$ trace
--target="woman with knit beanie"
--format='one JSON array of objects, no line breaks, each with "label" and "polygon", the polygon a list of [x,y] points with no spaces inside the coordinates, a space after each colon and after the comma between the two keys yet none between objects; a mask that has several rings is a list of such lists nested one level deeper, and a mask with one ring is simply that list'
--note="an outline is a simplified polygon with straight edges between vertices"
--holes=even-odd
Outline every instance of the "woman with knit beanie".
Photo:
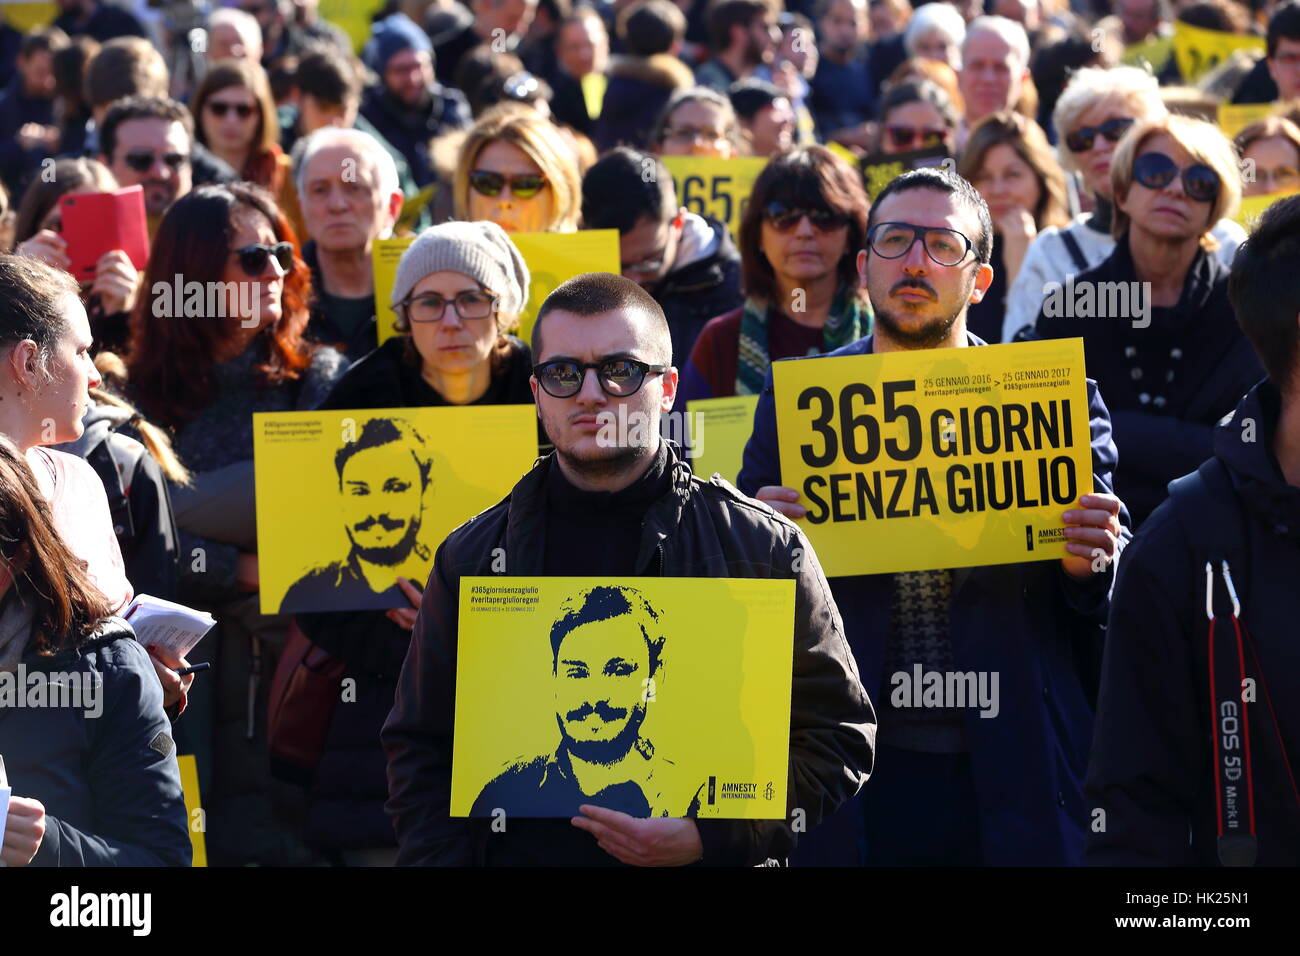
[{"label": "woman with knit beanie", "polygon": [[[357,363],[340,379],[320,407],[324,409],[362,409],[458,405],[531,404],[531,354],[528,346],[510,333],[528,297],[529,272],[521,256],[503,229],[494,223],[453,221],[426,229],[406,251],[399,263],[391,301],[402,331]],[[337,865],[390,865],[396,854],[395,835],[382,807],[387,796],[386,765],[379,734],[392,703],[424,582],[397,579],[412,606],[393,610],[299,614],[296,622],[310,641],[346,664],[345,676],[356,680],[355,702],[334,708],[321,757],[310,784],[305,838]]]}]

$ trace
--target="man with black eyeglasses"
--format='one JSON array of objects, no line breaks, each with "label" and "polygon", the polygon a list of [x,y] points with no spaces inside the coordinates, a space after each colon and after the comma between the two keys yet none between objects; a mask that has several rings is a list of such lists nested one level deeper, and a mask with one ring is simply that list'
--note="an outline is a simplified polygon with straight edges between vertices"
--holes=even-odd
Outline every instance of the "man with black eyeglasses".
[{"label": "man with black eyeglasses", "polygon": [[618,229],[622,274],[646,289],[665,312],[672,341],[672,363],[683,368],[698,335],[709,319],[735,309],[744,300],[740,290],[741,257],[724,223],[700,216],[679,205],[673,181],[659,157],[628,147],[618,147],[605,154],[584,174],[582,186],[583,227],[587,229]]},{"label": "man with black eyeglasses", "polygon": [[[1110,490],[1116,455],[1106,410],[1093,382],[1088,382],[1094,490],[1061,514],[1070,557],[1050,562],[842,577],[830,583],[866,686],[880,712],[880,770],[855,807],[838,816],[822,833],[838,838],[834,846],[816,832],[800,863],[851,863],[854,849],[864,845],[867,865],[1065,865],[1081,863],[1090,818],[1082,793],[1114,557],[1126,535],[1127,513]],[[827,354],[837,356],[986,345],[966,329],[967,308],[982,298],[991,282],[992,225],[986,203],[967,181],[946,170],[928,168],[905,173],[881,191],[870,211],[867,248],[858,252],[857,269],[875,311],[875,333]],[[807,515],[797,490],[782,486],[773,382],[768,372],[737,486],[797,521]],[[986,720],[977,705],[957,708],[950,699],[918,707],[917,696],[899,695],[900,676],[919,672],[928,675],[986,675],[998,698],[997,714]],[[872,534],[864,530],[862,547],[872,548]]]},{"label": "man with black eyeglasses", "polygon": [[[875,714],[862,688],[819,563],[806,538],[791,522],[743,496],[720,478],[706,482],[693,475],[675,446],[660,438],[660,417],[672,407],[677,385],[664,313],[639,285],[621,276],[590,274],[565,282],[545,299],[533,328],[533,388],[538,414],[556,448],[519,481],[506,500],[454,531],[438,549],[383,740],[389,761],[389,804],[399,843],[398,865],[754,865],[788,856],[801,829],[811,828],[856,793],[871,770]],[[510,575],[749,577],[795,580],[789,815],[783,820],[640,819],[601,806],[587,807],[573,819],[508,819],[503,832],[490,818],[453,819],[449,816],[459,592],[461,577],[503,572]]]}]

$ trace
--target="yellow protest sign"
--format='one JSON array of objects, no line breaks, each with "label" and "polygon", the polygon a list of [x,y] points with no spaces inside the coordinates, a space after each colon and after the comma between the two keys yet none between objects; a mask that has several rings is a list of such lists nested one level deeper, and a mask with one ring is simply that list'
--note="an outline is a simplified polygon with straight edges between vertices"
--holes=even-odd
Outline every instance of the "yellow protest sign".
[{"label": "yellow protest sign", "polygon": [[694,421],[692,446],[695,456],[691,462],[693,472],[706,480],[716,472],[734,485],[742,465],[745,445],[752,431],[753,419],[759,396],[748,395],[694,400],[687,404],[688,415]]},{"label": "yellow protest sign", "polygon": [[438,187],[438,183],[432,183],[420,190],[414,195],[407,197],[404,201],[397,221],[394,227],[396,231],[403,232],[413,230],[422,213],[432,201]]},{"label": "yellow protest sign", "polygon": [[454,817],[570,817],[586,802],[642,817],[784,818],[787,814],[794,581],[754,579],[491,577],[461,579],[450,814]]},{"label": "yellow protest sign", "polygon": [[836,576],[988,565],[1066,557],[1061,513],[1092,489],[1090,437],[1082,339],[1062,340],[773,362],[782,484],[797,489],[809,514],[801,521],[828,575]]},{"label": "yellow protest sign", "polygon": [[177,756],[187,817],[189,835],[193,850],[192,867],[206,867],[205,831],[206,827],[204,811],[202,810],[195,755],[190,754]]},{"label": "yellow protest sign", "polygon": [[768,161],[761,157],[743,157],[728,159],[705,157],[663,156],[663,161],[674,181],[679,204],[691,212],[716,219],[727,225],[733,237],[738,235],[741,219],[754,183]]},{"label": "yellow protest sign", "polygon": [[20,32],[27,33],[39,28],[49,26],[59,14],[60,9],[58,3],[41,0],[37,2],[14,2],[14,0],[1,0],[0,9],[3,14],[3,20]]},{"label": "yellow protest sign", "polygon": [[416,238],[412,236],[372,240],[372,260],[375,290],[375,310],[379,345],[397,333],[394,325],[397,317],[391,306],[392,291],[395,283],[397,269],[402,255]]},{"label": "yellow protest sign", "polygon": [[1267,208],[1277,201],[1298,194],[1295,190],[1248,197],[1243,197],[1238,212],[1234,218],[1236,222],[1249,232],[1253,230],[1258,220]]},{"label": "yellow protest sign", "polygon": [[563,282],[586,273],[621,273],[621,263],[617,229],[602,229],[565,233],[524,233],[510,235],[529,268],[530,284],[528,301],[521,316],[517,335],[526,342],[530,341],[533,322],[545,298]]},{"label": "yellow protest sign", "polygon": [[[594,272],[620,273],[621,269],[617,229],[579,231],[574,233],[519,233],[510,236],[528,266],[530,274],[529,298],[521,317],[517,334],[525,343],[529,341],[533,321],[544,299],[561,283],[582,274]],[[402,237],[372,242],[376,297],[376,312],[379,344],[398,333],[394,327],[395,317],[390,302],[398,265],[402,254],[416,237]]]},{"label": "yellow protest sign", "polygon": [[395,580],[400,575],[424,585],[438,544],[457,526],[502,500],[537,457],[537,432],[535,408],[531,404],[254,414],[254,443],[261,609],[265,614],[410,606]]},{"label": "yellow protest sign", "polygon": [[342,28],[352,42],[354,54],[360,54],[373,26],[372,17],[384,4],[378,0],[320,0],[319,13],[321,18]]},{"label": "yellow protest sign", "polygon": [[829,150],[847,163],[852,167],[856,167],[859,162],[859,157],[846,147],[839,143],[830,140],[826,145]]},{"label": "yellow protest sign", "polygon": [[1275,103],[1245,104],[1220,103],[1217,108],[1217,117],[1218,125],[1226,138],[1233,138],[1243,129],[1252,124],[1273,115],[1279,104]]},{"label": "yellow protest sign", "polygon": [[1181,21],[1175,21],[1173,41],[1174,55],[1184,82],[1192,84],[1226,60],[1237,50],[1266,51],[1265,37],[1210,30],[1193,26]]},{"label": "yellow protest sign", "polygon": [[1140,67],[1150,67],[1151,74],[1159,74],[1165,67],[1173,53],[1173,36],[1158,36],[1144,42],[1127,46],[1120,60],[1125,65]]},{"label": "yellow protest sign", "polygon": [[602,72],[593,71],[584,75],[579,82],[588,116],[594,121],[601,115],[605,93],[608,85],[608,77]]}]

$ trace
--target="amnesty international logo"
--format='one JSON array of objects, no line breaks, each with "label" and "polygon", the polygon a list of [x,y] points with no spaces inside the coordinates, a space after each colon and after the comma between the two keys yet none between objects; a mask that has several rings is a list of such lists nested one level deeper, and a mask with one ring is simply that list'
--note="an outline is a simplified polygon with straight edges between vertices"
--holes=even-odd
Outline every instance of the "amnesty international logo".
[{"label": "amnesty international logo", "polygon": [[772,781],[768,781],[764,789],[764,800],[771,801],[774,797],[775,789]]}]

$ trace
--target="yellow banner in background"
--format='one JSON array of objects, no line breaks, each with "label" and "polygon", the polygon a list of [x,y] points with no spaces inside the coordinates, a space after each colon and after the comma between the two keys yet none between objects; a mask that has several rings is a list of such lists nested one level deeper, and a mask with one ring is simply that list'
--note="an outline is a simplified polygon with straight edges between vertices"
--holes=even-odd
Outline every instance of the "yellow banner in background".
[{"label": "yellow banner in background", "polygon": [[1259,218],[1269,206],[1278,200],[1297,195],[1297,191],[1273,193],[1250,197],[1243,197],[1235,221],[1249,232],[1253,230]]},{"label": "yellow banner in background", "polygon": [[1254,123],[1272,116],[1279,105],[1278,103],[1240,104],[1220,103],[1217,109],[1217,122],[1223,134],[1230,139],[1236,136],[1241,130]]},{"label": "yellow banner in background", "polygon": [[375,0],[320,0],[319,9],[319,16],[343,29],[353,44],[353,52],[359,55],[370,34],[372,26],[372,17],[384,4]]},{"label": "yellow banner in background", "polygon": [[588,116],[594,121],[601,115],[605,93],[608,85],[608,77],[603,72],[591,72],[583,76],[579,82]]},{"label": "yellow banner in background", "polygon": [[422,587],[432,566],[434,551],[454,528],[502,500],[537,457],[536,407],[529,404],[343,411],[260,413],[254,415],[254,449],[262,612],[267,614],[409,606],[394,580],[400,574]]},{"label": "yellow banner in background", "polygon": [[[579,231],[574,233],[523,233],[510,236],[528,266],[530,274],[529,297],[516,334],[527,344],[530,340],[533,321],[545,297],[563,282],[582,274],[594,272],[620,273],[621,269],[617,229]],[[397,334],[393,324],[396,318],[390,303],[398,265],[402,254],[416,237],[404,237],[374,241],[372,247],[376,296],[376,313],[379,344]]]},{"label": "yellow banner in background", "polygon": [[799,491],[809,515],[801,521],[828,575],[837,576],[989,565],[1066,557],[1061,513],[1092,489],[1089,419],[1081,338],[1026,343],[773,362],[782,483]]},{"label": "yellow banner in background", "polygon": [[4,21],[17,30],[24,33],[52,24],[59,14],[59,5],[54,2],[14,2],[14,0],[0,0],[0,12]]},{"label": "yellow banner in background", "polygon": [[1176,20],[1174,25],[1173,48],[1179,70],[1185,83],[1193,84],[1204,75],[1228,59],[1236,50],[1254,50],[1263,53],[1266,48],[1265,37],[1209,30],[1193,26]]},{"label": "yellow banner in background", "polygon": [[687,404],[688,415],[694,423],[692,441],[696,456],[690,461],[693,472],[706,480],[716,472],[734,485],[742,465],[744,448],[752,431],[753,419],[759,396],[749,395],[695,400]]},{"label": "yellow banner in background", "polygon": [[705,157],[664,156],[663,161],[674,181],[679,204],[691,212],[716,219],[727,225],[733,238],[738,236],[740,222],[754,183],[768,161],[763,157],[744,157],[728,159]]},{"label": "yellow banner in background", "polygon": [[502,818],[508,830],[514,817],[571,817],[587,802],[641,817],[785,818],[787,813],[794,592],[793,580],[747,579],[515,577],[493,576],[461,579],[450,816]]},{"label": "yellow banner in background", "polygon": [[1121,57],[1121,62],[1125,65],[1141,67],[1149,65],[1152,75],[1158,75],[1163,71],[1173,53],[1173,36],[1160,36],[1139,44],[1128,46]]},{"label": "yellow banner in background", "polygon": [[206,821],[202,808],[195,755],[190,754],[177,756],[187,817],[187,827],[193,851],[191,867],[207,867],[205,840]]}]

